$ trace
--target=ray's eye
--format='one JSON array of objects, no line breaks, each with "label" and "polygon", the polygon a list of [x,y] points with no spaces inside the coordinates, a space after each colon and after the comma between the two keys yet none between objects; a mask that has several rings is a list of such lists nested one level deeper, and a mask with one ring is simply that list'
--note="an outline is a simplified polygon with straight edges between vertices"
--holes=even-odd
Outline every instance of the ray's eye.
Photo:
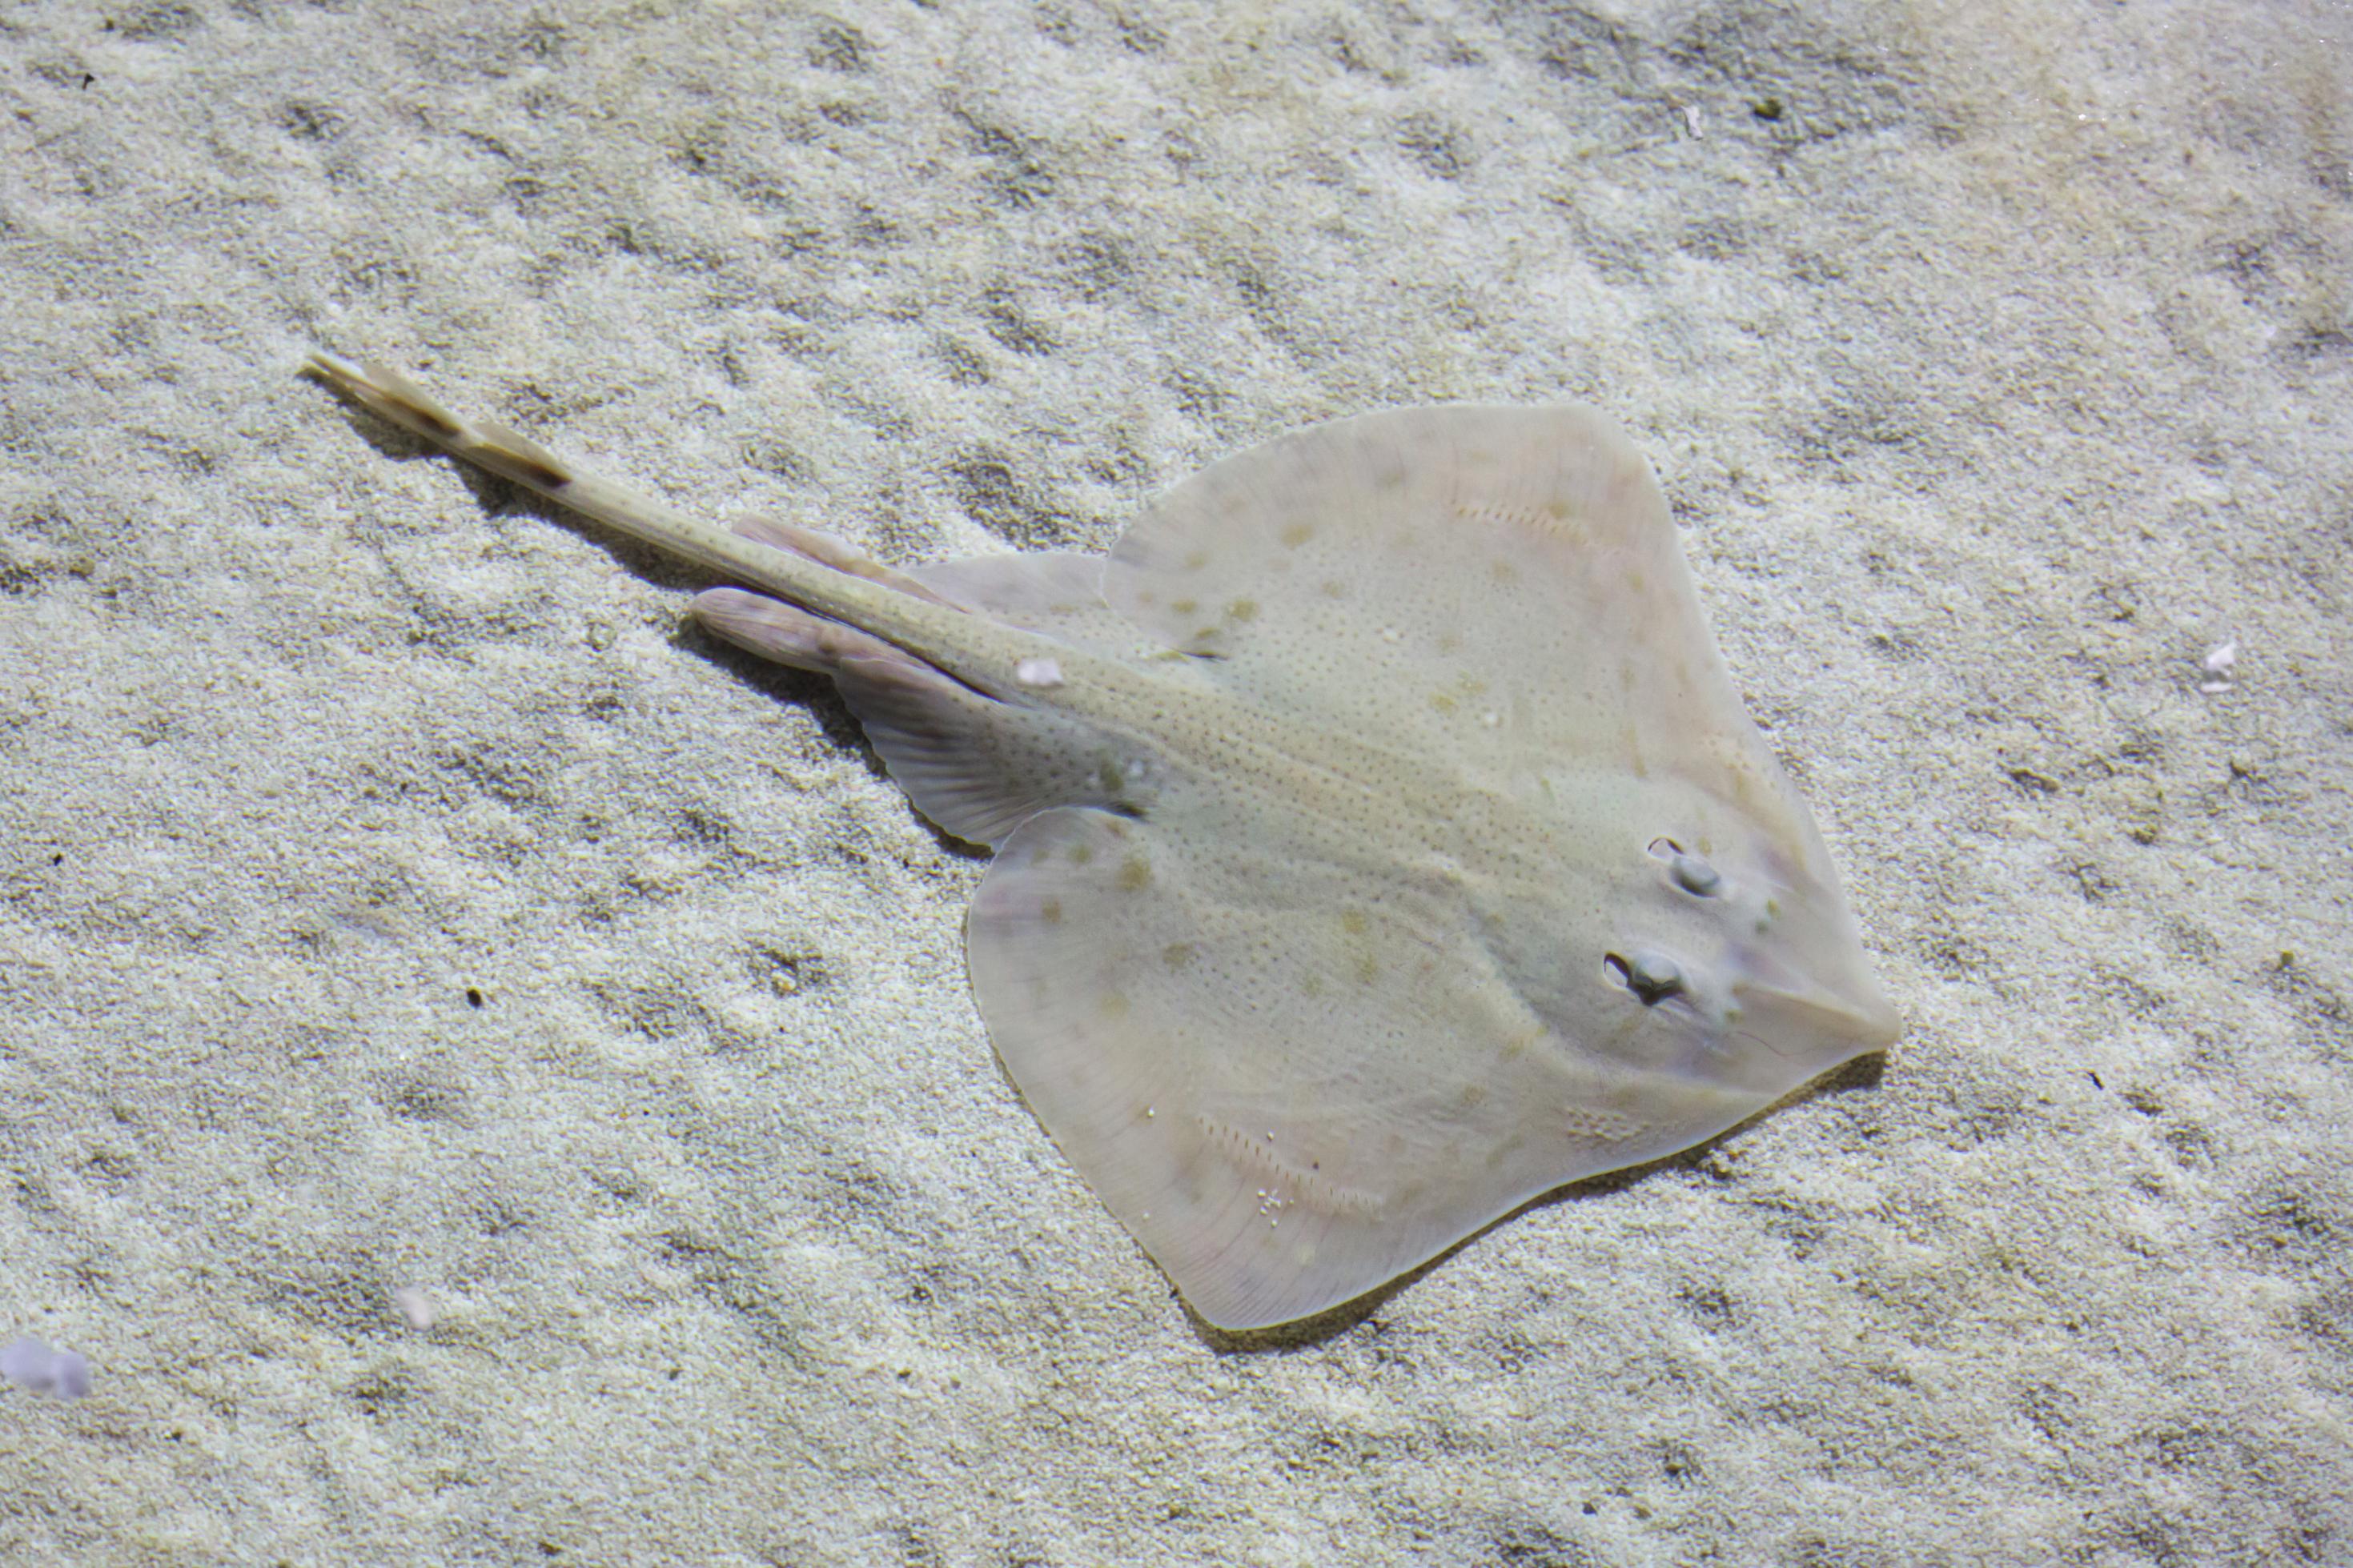
[{"label": "ray's eye", "polygon": [[1662,836],[1653,839],[1648,847],[1650,855],[1667,863],[1670,878],[1680,889],[1695,897],[1707,898],[1715,896],[1723,889],[1723,879],[1715,867],[1703,856],[1685,850],[1682,845],[1671,837]]},{"label": "ray's eye", "polygon": [[1711,863],[1697,855],[1684,854],[1676,857],[1670,866],[1670,876],[1678,887],[1686,892],[1703,898],[1715,896],[1722,888],[1722,878]]},{"label": "ray's eye", "polygon": [[1605,973],[1626,988],[1646,1006],[1652,1006],[1684,991],[1683,972],[1673,960],[1657,952],[1639,952],[1630,959],[1615,952],[1606,954],[1602,963]]}]

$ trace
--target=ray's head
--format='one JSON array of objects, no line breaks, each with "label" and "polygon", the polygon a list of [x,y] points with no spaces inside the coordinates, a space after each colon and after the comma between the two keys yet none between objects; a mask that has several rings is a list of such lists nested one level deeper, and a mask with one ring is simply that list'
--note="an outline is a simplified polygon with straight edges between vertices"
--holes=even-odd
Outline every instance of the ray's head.
[{"label": "ray's head", "polygon": [[1630,860],[1639,858],[1635,884],[1643,890],[1599,961],[1603,978],[1658,1022],[1710,1053],[1778,1061],[1804,1077],[1894,1043],[1903,1025],[1873,973],[1845,899],[1818,845],[1782,846],[1720,819],[1676,825],[1625,847]]}]

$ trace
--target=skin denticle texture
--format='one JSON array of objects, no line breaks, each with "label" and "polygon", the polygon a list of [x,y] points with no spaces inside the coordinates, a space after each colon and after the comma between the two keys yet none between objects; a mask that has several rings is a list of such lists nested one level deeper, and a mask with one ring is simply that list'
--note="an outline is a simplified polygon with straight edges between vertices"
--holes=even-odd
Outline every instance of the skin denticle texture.
[{"label": "skin denticle texture", "polygon": [[746,648],[832,678],[914,805],[945,830],[997,852],[968,918],[971,979],[995,1048],[1055,1142],[1208,1322],[1240,1330],[1327,1310],[1411,1269],[1553,1186],[1686,1149],[1898,1032],[1812,819],[1742,709],[1704,626],[1662,496],[1643,459],[1609,419],[1588,408],[1433,407],[1374,414],[1291,434],[1219,462],[1157,498],[1104,559],[1057,552],[895,570],[795,525],[764,519],[725,533],[628,495],[501,427],[459,419],[392,371],[320,356],[312,368],[368,407],[463,457],[733,580],[696,598],[697,617]]}]

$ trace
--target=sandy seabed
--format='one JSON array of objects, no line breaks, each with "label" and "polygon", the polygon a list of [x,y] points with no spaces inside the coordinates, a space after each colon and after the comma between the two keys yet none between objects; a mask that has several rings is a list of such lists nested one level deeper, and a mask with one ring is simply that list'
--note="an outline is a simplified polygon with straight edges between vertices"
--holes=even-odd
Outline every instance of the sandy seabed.
[{"label": "sandy seabed", "polygon": [[[87,1398],[0,1391],[0,1562],[47,1563],[2336,1564],[2353,1561],[2353,27],[2342,5],[1765,5],[290,6],[202,4],[16,7],[0,31],[0,1328],[87,1356]],[[910,810],[825,682],[758,665],[682,625],[696,576],[435,458],[294,374],[313,346],[380,355],[611,474],[712,517],[774,511],[905,563],[1008,547],[1105,548],[1143,498],[1228,450],[1334,414],[1443,399],[1596,402],[1625,423],[1660,471],[1736,680],[1822,821],[1908,1035],[1891,1053],[1680,1159],[1567,1191],[1360,1308],[1286,1335],[1209,1332],[1073,1173],[996,1068],[964,978],[959,919],[985,866]]]}]

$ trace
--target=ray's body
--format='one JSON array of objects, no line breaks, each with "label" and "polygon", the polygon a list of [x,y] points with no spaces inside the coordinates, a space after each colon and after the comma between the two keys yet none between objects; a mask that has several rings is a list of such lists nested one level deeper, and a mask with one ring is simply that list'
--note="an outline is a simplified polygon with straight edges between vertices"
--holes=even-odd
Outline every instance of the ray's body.
[{"label": "ray's body", "polygon": [[834,678],[897,782],[940,827],[997,851],[967,923],[975,994],[1005,1066],[1057,1143],[1206,1320],[1236,1329],[1314,1314],[1405,1272],[1554,1185],[1670,1153],[1723,1131],[1824,1069],[1896,1037],[1819,832],[1731,689],[1649,467],[1610,421],[1589,408],[1430,407],[1363,416],[1288,435],[1217,463],[1157,498],[1108,556],[1005,554],[899,572],[821,534],[765,520],[725,532],[596,480],[504,427],[460,419],[390,370],[318,356],[314,371],[377,413],[463,458],[742,584],[699,595],[696,616],[746,648]]}]

